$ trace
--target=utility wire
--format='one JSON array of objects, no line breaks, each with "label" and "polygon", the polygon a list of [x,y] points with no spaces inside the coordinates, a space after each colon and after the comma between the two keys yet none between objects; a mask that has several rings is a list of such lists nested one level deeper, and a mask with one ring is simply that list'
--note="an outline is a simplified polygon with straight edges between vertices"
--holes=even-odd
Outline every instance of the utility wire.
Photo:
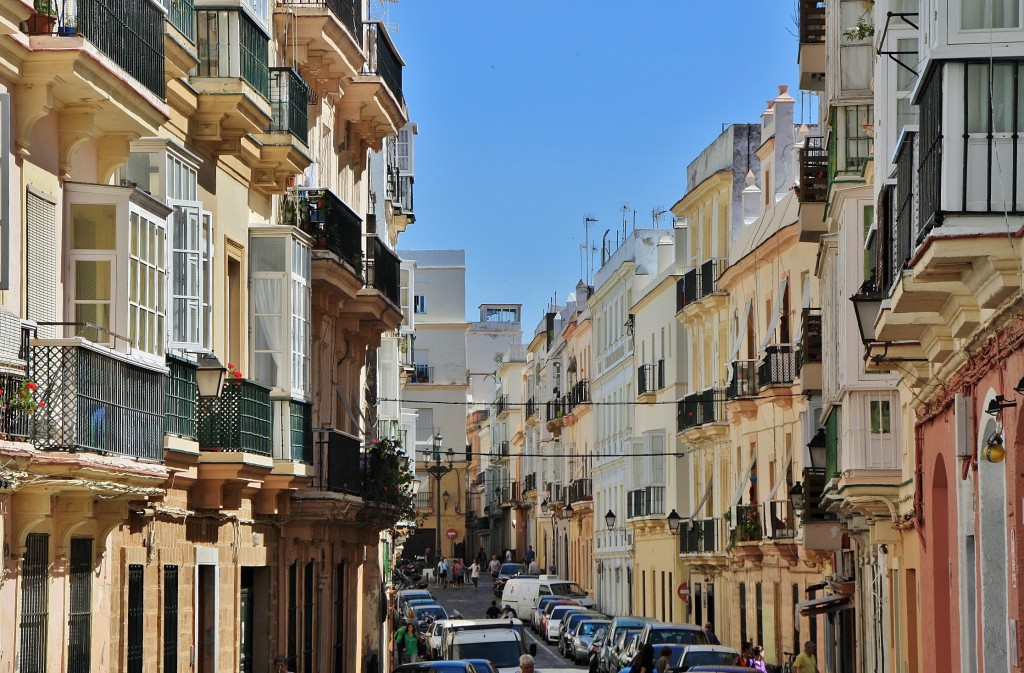
[{"label": "utility wire", "polygon": [[[393,402],[411,404],[446,405],[475,406],[481,404],[477,402],[440,400],[419,400],[381,397],[376,400],[380,402]],[[676,405],[686,400],[670,400],[666,401],[634,402],[627,401],[619,402],[582,402],[577,406],[640,406],[663,405]],[[779,398],[790,398],[811,397],[812,393],[788,393],[782,394],[737,397],[734,401],[742,401]],[[528,403],[515,403],[507,402],[502,406],[524,408]],[[535,406],[539,409],[547,404],[546,402],[535,402]],[[493,402],[482,405],[489,407],[497,404]],[[693,404],[708,403],[707,401],[694,401]],[[723,400],[724,403],[733,400]]]}]

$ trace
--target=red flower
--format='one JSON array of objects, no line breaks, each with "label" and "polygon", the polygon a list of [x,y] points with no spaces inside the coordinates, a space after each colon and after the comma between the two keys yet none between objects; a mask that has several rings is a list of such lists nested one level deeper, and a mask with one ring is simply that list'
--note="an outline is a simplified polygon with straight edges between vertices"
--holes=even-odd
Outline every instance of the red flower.
[{"label": "red flower", "polygon": [[37,385],[33,382],[27,382],[25,385],[26,388],[31,391],[35,391],[37,389]]},{"label": "red flower", "polygon": [[240,371],[235,370],[237,371],[233,371],[233,377],[237,379],[241,379],[243,376]]},{"label": "red flower", "polygon": [[233,370],[237,368],[236,367],[233,363],[229,363],[228,362],[227,367],[229,370]]},{"label": "red flower", "polygon": [[38,405],[39,408],[42,408],[46,406],[46,404],[44,401],[40,401]]}]

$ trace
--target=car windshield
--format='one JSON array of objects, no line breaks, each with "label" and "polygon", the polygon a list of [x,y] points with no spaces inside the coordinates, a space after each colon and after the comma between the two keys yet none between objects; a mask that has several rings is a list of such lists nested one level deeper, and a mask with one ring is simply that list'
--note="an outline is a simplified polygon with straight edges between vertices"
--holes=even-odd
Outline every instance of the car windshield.
[{"label": "car windshield", "polygon": [[439,619],[444,619],[448,616],[443,608],[437,605],[433,605],[431,606],[424,606],[416,608],[415,611],[417,619],[422,620],[428,617],[436,620]]},{"label": "car windshield", "polygon": [[499,573],[501,575],[512,576],[523,573],[524,569],[521,564],[513,563],[506,563],[501,566]]},{"label": "car windshield", "polygon": [[673,667],[677,668],[685,665],[687,668],[700,665],[732,665],[736,660],[738,655],[734,652],[722,651],[691,651],[683,655]]},{"label": "car windshield", "polygon": [[519,642],[508,640],[504,641],[494,641],[471,643],[456,643],[453,648],[453,658],[464,660],[469,659],[486,659],[492,662],[497,668],[514,667],[519,667],[519,659],[522,653]]},{"label": "car windshield", "polygon": [[553,595],[562,596],[584,596],[588,594],[577,584],[573,582],[563,582],[561,583],[551,584],[550,588]]},{"label": "car windshield", "polygon": [[558,606],[551,612],[550,616],[550,620],[559,621],[568,613],[570,613],[575,609],[571,606]]},{"label": "car windshield", "polygon": [[583,622],[580,626],[578,632],[581,635],[592,635],[599,630],[602,626],[600,622]]},{"label": "car windshield", "polygon": [[652,629],[649,636],[650,644],[654,645],[673,644],[702,644],[706,643],[706,637],[702,631],[698,629]]},{"label": "car windshield", "polygon": [[621,647],[626,644],[627,644],[631,638],[639,633],[639,629],[623,629],[618,632],[617,633],[616,637]]}]

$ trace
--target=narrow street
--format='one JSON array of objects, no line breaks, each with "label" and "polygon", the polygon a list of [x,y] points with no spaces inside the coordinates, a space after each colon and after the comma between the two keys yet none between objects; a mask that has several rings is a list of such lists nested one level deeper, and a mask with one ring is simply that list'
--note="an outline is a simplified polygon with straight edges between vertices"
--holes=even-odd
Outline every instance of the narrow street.
[{"label": "narrow street", "polygon": [[[480,587],[475,589],[470,584],[458,589],[451,588],[443,589],[435,584],[428,587],[439,603],[450,613],[455,609],[468,619],[485,618],[485,613],[492,600],[496,600],[493,593],[490,577],[481,577]],[[559,654],[556,647],[546,643],[533,633],[528,624],[523,624],[528,647],[530,643],[537,643],[536,669],[538,673],[560,673],[586,671],[587,666],[576,666]]]}]

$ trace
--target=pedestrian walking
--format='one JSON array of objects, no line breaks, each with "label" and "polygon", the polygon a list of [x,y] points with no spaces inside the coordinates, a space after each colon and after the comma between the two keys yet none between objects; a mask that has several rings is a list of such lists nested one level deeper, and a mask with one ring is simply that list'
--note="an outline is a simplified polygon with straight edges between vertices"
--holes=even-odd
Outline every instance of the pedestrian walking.
[{"label": "pedestrian walking", "polygon": [[475,589],[478,588],[479,579],[480,565],[475,558],[470,568],[471,581]]},{"label": "pedestrian walking", "polygon": [[535,558],[529,562],[528,574],[533,575],[540,575],[540,566]]},{"label": "pedestrian walking", "polygon": [[489,564],[489,569],[493,580],[497,580],[501,567],[501,563],[498,559],[497,555],[492,555],[492,558]]},{"label": "pedestrian walking", "polygon": [[513,554],[511,549],[506,549],[505,554],[505,562],[510,564],[513,560]]},{"label": "pedestrian walking", "polygon": [[669,665],[672,652],[671,648],[667,646],[663,646],[660,652],[660,656],[655,663],[655,669],[656,673],[666,673],[666,670]]},{"label": "pedestrian walking", "polygon": [[762,673],[767,673],[767,665],[763,653],[763,647],[759,646],[755,646],[753,649],[753,655],[750,663],[750,667]]},{"label": "pedestrian walking", "polygon": [[806,641],[804,645],[804,650],[794,659],[793,668],[794,673],[819,673],[816,658],[816,644],[812,641]]},{"label": "pedestrian walking", "polygon": [[410,623],[400,628],[395,635],[396,652],[398,652],[400,663],[415,663],[418,652],[418,640],[416,636],[414,625]]},{"label": "pedestrian walking", "polygon": [[646,644],[642,648],[634,660],[629,673],[654,673],[655,662],[654,651],[654,647],[650,644]]},{"label": "pedestrian walking", "polygon": [[491,619],[498,618],[501,614],[501,610],[497,606],[496,601],[492,600],[490,606],[485,613],[486,617]]},{"label": "pedestrian walking", "polygon": [[450,568],[448,561],[442,557],[438,565],[439,582],[442,588],[447,588],[448,584]]},{"label": "pedestrian walking", "polygon": [[532,545],[530,545],[524,555],[524,561],[529,565],[533,561],[535,557],[535,553],[533,549]]}]

